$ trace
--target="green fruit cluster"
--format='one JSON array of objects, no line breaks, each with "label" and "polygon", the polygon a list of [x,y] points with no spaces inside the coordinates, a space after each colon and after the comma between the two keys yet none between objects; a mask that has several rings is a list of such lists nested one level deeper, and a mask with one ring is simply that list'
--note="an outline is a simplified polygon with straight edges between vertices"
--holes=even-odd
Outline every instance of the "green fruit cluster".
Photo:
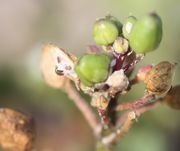
[{"label": "green fruit cluster", "polygon": [[114,17],[110,16],[100,19],[96,21],[93,27],[93,36],[94,40],[97,44],[106,46],[108,45],[112,45],[119,36],[122,36],[128,40],[129,40],[129,44],[133,51],[137,53],[144,53],[152,51],[156,49],[159,45],[161,41],[162,37],[162,24],[161,19],[156,13],[152,13],[142,17],[144,18],[137,19],[133,16],[129,16],[126,20],[123,25]]},{"label": "green fruit cluster", "polygon": [[[162,37],[162,23],[160,18],[156,13],[152,13],[142,17],[144,18],[137,19],[133,16],[129,16],[126,20],[122,26],[121,22],[118,19],[112,16],[107,16],[96,21],[93,27],[93,37],[95,42],[100,45],[104,48],[110,48],[109,51],[114,51],[120,54],[124,54],[130,48],[137,53],[144,53],[152,51],[156,49],[159,45],[161,41]],[[96,83],[103,82],[107,79],[110,69],[111,58],[105,54],[101,53],[99,54],[94,54],[84,55],[83,57],[79,58],[75,66],[75,71],[79,77],[82,82],[87,86],[92,86]]]}]

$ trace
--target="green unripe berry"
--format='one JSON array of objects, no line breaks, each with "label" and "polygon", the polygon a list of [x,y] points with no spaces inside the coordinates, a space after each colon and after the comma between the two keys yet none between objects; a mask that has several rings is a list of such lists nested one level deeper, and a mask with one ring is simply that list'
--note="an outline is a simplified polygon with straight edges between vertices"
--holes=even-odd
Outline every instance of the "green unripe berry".
[{"label": "green unripe berry", "polygon": [[87,86],[93,86],[95,82],[96,83],[102,82],[106,80],[108,76],[109,72],[109,66],[111,62],[111,58],[108,55],[104,54],[100,53],[102,54],[92,54],[84,55],[83,57],[79,58],[76,64],[75,65],[75,71],[78,75],[81,81]]},{"label": "green unripe berry", "polygon": [[161,41],[162,37],[162,23],[160,18],[157,14],[153,13],[153,14],[146,15],[146,16],[138,20],[134,25],[129,38],[131,48],[137,53],[144,53],[155,50],[159,45]]},{"label": "green unripe berry", "polygon": [[105,17],[107,18],[105,19],[108,19],[114,23],[117,27],[119,32],[119,35],[121,35],[122,31],[122,25],[123,27],[122,23],[115,17],[110,15]]},{"label": "green unripe berry", "polygon": [[133,27],[137,20],[136,17],[132,16],[129,16],[126,20],[124,24],[123,25],[122,29],[123,35],[126,39],[129,39],[129,36],[131,32]]},{"label": "green unripe berry", "polygon": [[93,27],[93,37],[95,42],[100,45],[108,45],[114,42],[118,36],[119,34],[119,29],[116,24],[115,22],[108,18],[103,18],[105,19],[101,19],[97,20]]}]

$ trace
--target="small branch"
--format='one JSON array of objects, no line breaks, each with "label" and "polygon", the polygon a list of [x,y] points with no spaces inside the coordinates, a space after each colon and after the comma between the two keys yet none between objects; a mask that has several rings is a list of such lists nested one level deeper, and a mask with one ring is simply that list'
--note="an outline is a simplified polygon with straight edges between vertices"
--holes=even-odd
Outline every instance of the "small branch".
[{"label": "small branch", "polygon": [[148,103],[153,99],[154,99],[154,95],[148,95],[144,96],[144,97],[134,101],[130,102],[123,103],[118,105],[116,108],[117,111],[127,110],[130,109],[134,109],[142,106]]},{"label": "small branch", "polygon": [[70,83],[69,83],[66,88],[66,92],[68,93],[70,99],[71,98],[72,100],[82,113],[85,118],[93,130],[95,135],[98,136],[101,132],[101,127],[96,118],[96,117],[91,109],[85,101],[73,87]]},{"label": "small branch", "polygon": [[107,136],[102,139],[102,143],[105,145],[110,145],[114,144],[118,141],[122,139],[124,136],[129,130],[132,126],[132,125],[136,118],[136,115],[134,111],[132,111],[128,113],[128,116],[126,120],[121,128],[116,129],[116,131],[115,131],[108,136]]},{"label": "small branch", "polygon": [[134,111],[138,117],[142,114],[158,106],[162,103],[163,99],[161,98],[159,98],[159,99],[155,101],[145,105],[141,107],[135,109],[131,111],[128,111],[121,115],[119,119],[117,121],[117,125],[116,123],[117,127],[116,125],[117,129],[119,127],[124,123],[128,116],[129,112],[130,112]]},{"label": "small branch", "polygon": [[[114,132],[107,136],[102,139],[102,143],[105,145],[112,145],[116,143],[120,140],[125,136],[132,126],[137,117],[144,113],[145,112],[150,110],[156,107],[161,104],[162,100],[161,98],[159,99],[154,102],[148,104],[144,106],[137,109],[135,109],[131,111],[129,111],[123,114],[117,122],[116,130]],[[122,128],[121,126],[122,124]]]},{"label": "small branch", "polygon": [[134,79],[130,80],[130,84],[131,86],[137,84],[141,82],[136,76]]},{"label": "small branch", "polygon": [[145,112],[146,112],[158,106],[162,103],[163,99],[161,98],[160,98],[154,102],[152,102],[142,107],[135,110],[137,116],[139,116]]}]

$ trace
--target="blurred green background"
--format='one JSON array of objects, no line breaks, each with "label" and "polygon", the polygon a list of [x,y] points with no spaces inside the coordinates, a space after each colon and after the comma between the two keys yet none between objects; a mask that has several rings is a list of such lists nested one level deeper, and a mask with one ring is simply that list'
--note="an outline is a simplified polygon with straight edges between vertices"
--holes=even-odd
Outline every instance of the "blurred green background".
[{"label": "blurred green background", "polygon": [[[160,47],[155,51],[147,55],[144,60],[138,66],[154,63],[155,64],[163,60],[166,60],[180,64],[180,0],[12,0],[0,0],[0,107],[8,107],[28,113],[35,118],[37,126],[37,136],[36,149],[39,151],[94,151],[94,141],[92,133],[89,127],[81,114],[64,92],[51,88],[45,84],[42,78],[39,67],[41,50],[44,44],[51,43],[55,44],[70,51],[78,56],[85,53],[87,45],[94,43],[92,39],[92,26],[96,18],[110,13],[118,18],[123,22],[130,12],[135,16],[140,17],[151,11],[156,11],[162,18],[164,35]],[[117,151],[180,151],[180,111],[173,110],[165,106],[162,106],[144,114],[130,131],[126,137],[118,144]],[[136,99],[143,95],[143,85],[141,84],[132,89],[128,95],[122,98],[124,101]],[[176,70],[176,74],[173,85],[180,83],[180,69],[178,64]]]}]

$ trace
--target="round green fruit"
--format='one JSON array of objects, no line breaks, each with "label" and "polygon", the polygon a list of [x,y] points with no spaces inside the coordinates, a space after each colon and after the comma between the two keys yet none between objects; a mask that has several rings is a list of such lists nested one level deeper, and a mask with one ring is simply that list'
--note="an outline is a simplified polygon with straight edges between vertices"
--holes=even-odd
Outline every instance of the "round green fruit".
[{"label": "round green fruit", "polygon": [[111,62],[111,58],[108,55],[104,54],[100,53],[102,54],[92,54],[84,55],[83,57],[79,58],[76,64],[75,65],[75,71],[79,77],[82,82],[87,86],[93,86],[95,82],[96,83],[102,82],[106,80],[108,76],[109,72],[109,67]]},{"label": "round green fruit", "polygon": [[133,27],[137,20],[136,17],[132,16],[129,16],[126,20],[124,24],[123,25],[122,29],[123,35],[126,39],[129,39],[129,36],[131,32]]},{"label": "round green fruit", "polygon": [[157,14],[153,13],[148,15],[140,19],[135,23],[133,27],[130,35],[129,38],[131,48],[137,53],[144,53],[155,50],[159,45],[161,41],[162,37],[162,23],[160,18]]},{"label": "round green fruit", "polygon": [[108,45],[114,42],[118,36],[119,34],[119,29],[116,23],[110,19],[108,18],[102,18],[104,19],[100,19],[96,21],[93,27],[93,37],[95,42],[100,45]]},{"label": "round green fruit", "polygon": [[119,32],[119,36],[122,32],[122,25],[123,27],[122,23],[115,17],[110,15],[105,17],[107,18],[105,19],[108,19],[114,23],[117,27]]}]

